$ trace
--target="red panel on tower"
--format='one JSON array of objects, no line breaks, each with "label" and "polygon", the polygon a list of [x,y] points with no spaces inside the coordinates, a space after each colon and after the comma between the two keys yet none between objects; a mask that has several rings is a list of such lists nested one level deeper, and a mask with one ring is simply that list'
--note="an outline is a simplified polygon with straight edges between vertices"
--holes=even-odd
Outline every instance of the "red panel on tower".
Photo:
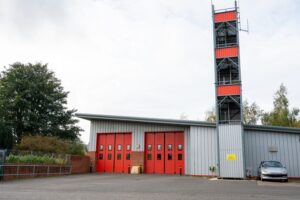
[{"label": "red panel on tower", "polygon": [[217,60],[219,58],[234,57],[237,57],[238,55],[238,47],[231,47],[227,48],[220,48],[216,49],[216,56]]},{"label": "red panel on tower", "polygon": [[214,22],[216,23],[229,21],[233,21],[237,20],[237,12],[235,11],[231,11],[227,12],[217,13],[214,15]]},{"label": "red panel on tower", "polygon": [[228,85],[224,86],[218,86],[217,89],[217,95],[220,96],[235,95],[240,95],[240,85]]}]

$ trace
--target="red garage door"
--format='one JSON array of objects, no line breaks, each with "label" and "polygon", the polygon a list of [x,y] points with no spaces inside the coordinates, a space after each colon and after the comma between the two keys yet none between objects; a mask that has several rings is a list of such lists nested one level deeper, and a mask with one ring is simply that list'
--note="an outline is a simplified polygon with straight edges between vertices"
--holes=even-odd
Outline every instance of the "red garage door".
[{"label": "red garage door", "polygon": [[150,173],[163,174],[161,173],[170,174],[177,174],[184,173],[184,137],[183,132],[150,132],[145,134],[145,157],[144,155],[145,161],[145,170],[144,168],[145,173]]},{"label": "red garage door", "polygon": [[99,172],[118,172],[120,173],[127,172],[130,165],[131,155],[131,133],[102,133],[97,135],[97,152],[96,171]]}]

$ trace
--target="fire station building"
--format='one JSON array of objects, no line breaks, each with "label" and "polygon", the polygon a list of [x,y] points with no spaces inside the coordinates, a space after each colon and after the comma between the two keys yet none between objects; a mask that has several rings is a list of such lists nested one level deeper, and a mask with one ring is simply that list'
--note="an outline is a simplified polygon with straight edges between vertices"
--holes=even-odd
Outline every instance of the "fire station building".
[{"label": "fire station building", "polygon": [[[229,145],[226,154],[221,156],[218,150],[218,144],[216,124],[204,122],[183,120],[174,120],[147,118],[116,116],[105,115],[83,114],[76,114],[79,118],[86,119],[91,121],[90,134],[90,140],[88,148],[89,154],[93,160],[96,172],[113,172],[128,173],[128,167],[137,166],[142,166],[142,173],[157,174],[179,174],[203,176],[217,176],[227,178],[246,178],[246,176],[256,176],[258,167],[261,161],[266,160],[276,160],[282,162],[285,167],[287,167],[289,177],[300,178],[300,129],[294,128],[248,125],[243,125],[243,145],[242,154],[235,153],[234,147]],[[218,142],[231,144],[237,139],[231,135],[231,130],[240,128],[235,125],[230,125],[225,136]],[[220,167],[220,160],[229,163],[223,168]],[[238,167],[235,163],[240,160],[244,160]],[[215,173],[209,170],[210,167],[216,167]],[[244,173],[236,173],[241,171]]]},{"label": "fire station building", "polygon": [[91,121],[90,140],[88,149],[94,163],[96,172],[107,172],[126,173],[136,166],[140,166],[143,173],[156,174],[179,174],[203,176],[217,176],[223,178],[244,178],[257,175],[257,169],[261,161],[270,160],[280,161],[287,169],[289,177],[300,177],[300,129],[293,128],[243,125],[241,72],[240,67],[239,20],[239,13],[236,1],[235,8],[216,10],[212,7],[213,31],[215,63],[216,123],[211,123],[196,121],[161,119],[104,115],[84,114],[76,113],[77,117]]}]

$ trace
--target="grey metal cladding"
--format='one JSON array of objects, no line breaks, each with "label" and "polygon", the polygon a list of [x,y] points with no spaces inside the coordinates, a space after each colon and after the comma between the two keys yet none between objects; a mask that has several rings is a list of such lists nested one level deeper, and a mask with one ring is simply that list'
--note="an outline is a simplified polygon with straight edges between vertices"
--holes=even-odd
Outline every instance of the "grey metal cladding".
[{"label": "grey metal cladding", "polygon": [[[268,160],[273,160],[280,161],[287,168],[289,177],[300,177],[300,134],[289,133],[281,132],[281,133],[276,131],[272,132],[261,131],[255,130],[245,130],[245,148],[246,170],[250,170],[252,176],[257,176],[257,169],[261,161]],[[276,149],[276,151],[272,151],[270,147],[272,147],[272,149]]]},{"label": "grey metal cladding", "polygon": [[214,128],[203,127],[195,126],[191,126],[190,130],[189,151],[185,154],[190,154],[186,168],[188,168],[188,170],[189,174],[194,175],[214,175],[209,170],[209,166],[213,166],[217,167],[217,136],[216,129]]},{"label": "grey metal cladding", "polygon": [[[241,125],[228,124],[224,125],[219,125],[219,135],[220,167],[220,176],[226,178],[226,177],[235,178],[244,178],[245,174],[244,166],[243,137],[242,133],[243,135],[242,127]],[[227,160],[226,156],[228,155],[226,154],[235,154],[235,160]]]}]

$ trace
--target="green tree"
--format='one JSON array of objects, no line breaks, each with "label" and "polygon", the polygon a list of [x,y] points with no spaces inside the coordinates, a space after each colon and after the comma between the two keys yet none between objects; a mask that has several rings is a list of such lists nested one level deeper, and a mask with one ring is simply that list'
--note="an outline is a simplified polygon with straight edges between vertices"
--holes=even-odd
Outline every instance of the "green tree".
[{"label": "green tree", "polygon": [[256,125],[260,118],[262,114],[262,112],[257,104],[254,102],[250,105],[246,99],[243,103],[243,116],[244,124],[255,125]]},{"label": "green tree", "polygon": [[299,109],[297,108],[289,109],[289,102],[287,96],[287,88],[282,84],[281,84],[279,89],[275,94],[273,103],[274,107],[272,111],[263,113],[262,120],[262,124],[264,125],[285,126],[293,127],[297,127],[299,126],[299,122],[297,119],[297,117],[299,113]]},{"label": "green tree", "polygon": [[7,128],[4,122],[0,122],[0,149],[11,149],[13,146],[14,140],[15,140],[13,135],[9,132],[8,133]]},{"label": "green tree", "polygon": [[37,64],[29,64],[15,63],[0,73],[0,121],[5,125],[2,132],[11,138],[15,138],[15,141],[19,143],[24,135],[35,135],[54,136],[65,139],[76,140],[80,134],[81,129],[76,125],[78,120],[74,119],[74,114],[77,110],[68,110],[66,106],[68,93],[63,90],[60,80],[55,77],[54,72],[48,70],[47,64],[35,63]]}]

